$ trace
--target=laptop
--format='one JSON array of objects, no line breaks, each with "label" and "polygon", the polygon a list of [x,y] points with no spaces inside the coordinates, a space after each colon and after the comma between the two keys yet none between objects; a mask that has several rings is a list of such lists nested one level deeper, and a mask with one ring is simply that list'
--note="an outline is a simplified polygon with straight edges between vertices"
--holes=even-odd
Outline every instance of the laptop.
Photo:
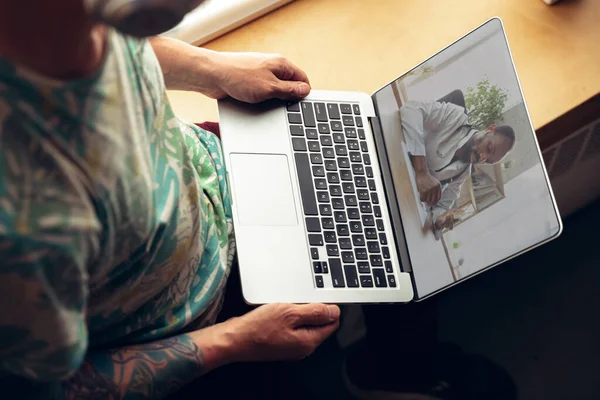
[{"label": "laptop", "polygon": [[279,302],[308,303],[403,303],[423,300],[559,236],[563,226],[520,86],[501,20],[493,18],[372,94],[314,90],[299,103],[270,101],[255,105],[244,104],[230,99],[219,101],[220,129],[233,205],[233,216],[243,296],[250,305]]}]

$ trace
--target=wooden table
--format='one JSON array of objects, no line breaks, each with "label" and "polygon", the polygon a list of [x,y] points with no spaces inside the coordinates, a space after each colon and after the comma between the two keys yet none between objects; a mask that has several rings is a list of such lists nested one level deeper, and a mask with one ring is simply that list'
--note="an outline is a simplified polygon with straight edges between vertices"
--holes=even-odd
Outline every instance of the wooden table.
[{"label": "wooden table", "polygon": [[[292,3],[209,43],[204,47],[222,51],[253,51],[282,53],[306,71],[314,88],[372,92],[425,59],[491,17],[498,16],[503,19],[514,59],[533,121],[542,147],[574,130],[573,124],[582,123],[582,115],[597,115],[600,103],[600,80],[600,0],[566,0],[554,6],[547,6],[540,0],[438,0],[431,2],[416,0],[297,0]],[[216,102],[195,93],[169,92],[177,114],[194,121],[217,119]],[[564,120],[553,130],[551,122],[577,108],[580,112]]]}]

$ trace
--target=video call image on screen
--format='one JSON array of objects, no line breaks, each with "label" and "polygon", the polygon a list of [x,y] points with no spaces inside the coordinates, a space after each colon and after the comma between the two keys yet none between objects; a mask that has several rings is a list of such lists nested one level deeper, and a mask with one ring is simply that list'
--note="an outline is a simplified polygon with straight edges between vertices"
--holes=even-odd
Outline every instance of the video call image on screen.
[{"label": "video call image on screen", "polygon": [[560,225],[546,179],[540,157],[501,23],[495,18],[379,91],[375,95],[416,286],[419,298],[430,294],[556,235]]}]

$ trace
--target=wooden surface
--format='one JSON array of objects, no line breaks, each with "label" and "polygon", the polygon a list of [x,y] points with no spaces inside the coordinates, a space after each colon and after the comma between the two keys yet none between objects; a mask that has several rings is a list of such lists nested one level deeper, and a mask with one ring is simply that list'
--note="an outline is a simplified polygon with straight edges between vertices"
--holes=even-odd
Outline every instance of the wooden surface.
[{"label": "wooden surface", "polygon": [[[297,0],[292,3],[209,43],[204,47],[222,51],[252,51],[281,53],[307,71],[313,88],[372,92],[449,44],[491,17],[499,15],[503,20],[517,69],[533,121],[536,129],[547,124],[600,92],[600,0],[565,0],[554,6],[547,6],[540,0],[438,0],[431,2],[416,0]],[[171,92],[170,96],[177,112],[182,116],[195,121],[217,119],[216,102],[195,93]]]}]

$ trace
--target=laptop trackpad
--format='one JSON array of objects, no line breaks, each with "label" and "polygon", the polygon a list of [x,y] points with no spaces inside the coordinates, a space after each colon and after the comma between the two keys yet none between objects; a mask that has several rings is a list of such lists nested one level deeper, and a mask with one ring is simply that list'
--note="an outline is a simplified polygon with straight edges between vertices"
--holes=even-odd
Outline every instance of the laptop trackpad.
[{"label": "laptop trackpad", "polygon": [[233,200],[237,209],[239,224],[246,226],[294,226],[298,224],[287,156],[283,155],[263,154],[243,154],[235,153],[230,155],[232,181],[235,196]]}]

